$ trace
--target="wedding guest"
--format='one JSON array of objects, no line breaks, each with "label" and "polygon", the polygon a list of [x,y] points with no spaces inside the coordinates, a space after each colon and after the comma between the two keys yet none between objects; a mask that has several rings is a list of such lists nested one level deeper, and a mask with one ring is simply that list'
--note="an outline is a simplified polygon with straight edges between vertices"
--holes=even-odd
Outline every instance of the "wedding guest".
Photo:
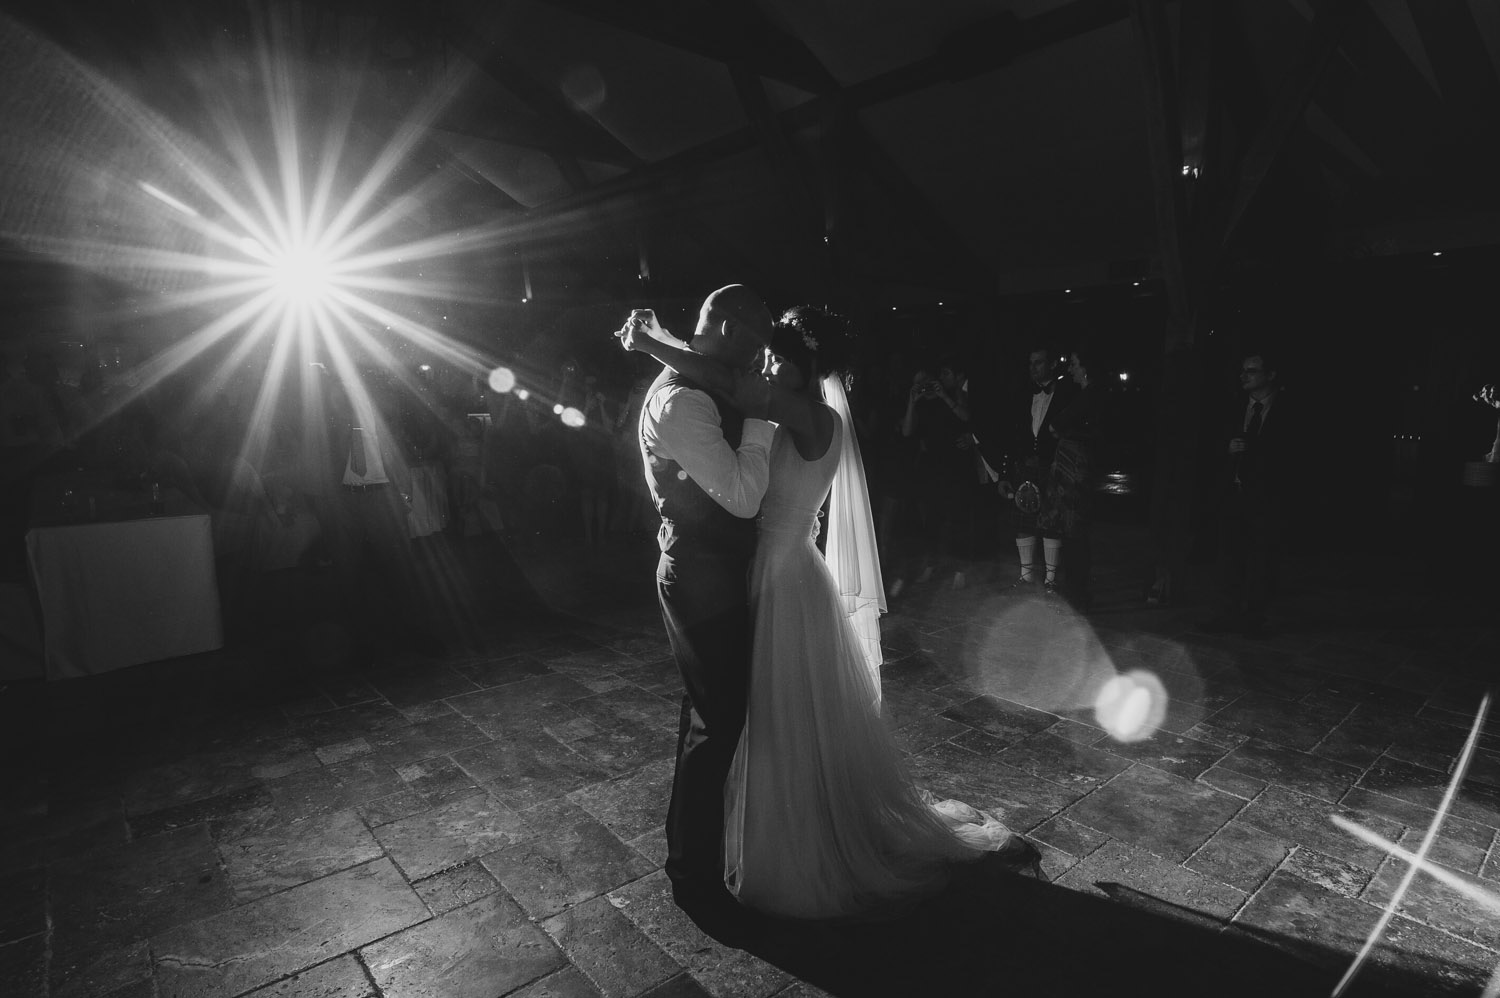
[{"label": "wedding guest", "polygon": [[917,441],[904,433],[905,415],[910,404],[909,392],[914,382],[930,380],[926,374],[917,375],[904,353],[898,350],[889,354],[877,381],[867,393],[871,447],[867,449],[869,478],[874,495],[878,551],[891,579],[887,592],[894,598],[904,591],[912,557],[907,527],[913,517],[917,494],[915,469]]},{"label": "wedding guest", "polygon": [[[449,414],[449,427],[454,439],[449,474],[450,499],[453,509],[451,528],[457,536],[466,536],[499,528],[498,508],[491,499],[485,507],[484,478],[484,423],[478,418],[457,412]],[[493,511],[493,517],[486,515],[487,509]]]},{"label": "wedding guest", "polygon": [[1091,345],[1081,344],[1070,353],[1067,371],[1078,391],[1052,422],[1051,432],[1056,438],[1055,452],[1050,472],[1047,476],[1045,512],[1038,519],[1061,535],[1063,541],[1061,578],[1064,593],[1079,610],[1088,610],[1092,601],[1090,582],[1092,551],[1090,534],[1091,492],[1095,478],[1095,452],[1101,429],[1101,394],[1094,382],[1094,372],[1099,371],[1096,350]]},{"label": "wedding guest", "polygon": [[564,399],[564,405],[576,404],[583,415],[583,426],[573,428],[567,438],[570,460],[570,477],[578,495],[585,545],[591,548],[601,546],[606,539],[615,484],[614,450],[611,432],[615,419],[594,371],[585,369],[575,399]]},{"label": "wedding guest", "polygon": [[[1016,397],[1012,378],[1003,378],[995,365],[983,363],[975,365],[965,385],[965,391],[970,419],[968,424],[974,447],[974,473],[972,491],[974,534],[973,550],[976,560],[989,561],[1010,547],[1012,535],[1007,503],[1002,502],[998,487],[1007,466],[1007,433],[1009,407]],[[1003,531],[1003,549],[997,548]]]},{"label": "wedding guest", "polygon": [[145,489],[154,485],[178,490],[199,507],[206,509],[211,505],[201,491],[193,471],[184,455],[184,448],[162,428],[162,421],[151,408],[149,400],[142,399],[128,406],[115,417],[117,434],[115,438],[118,464],[116,469],[124,479]]},{"label": "wedding guest", "polygon": [[[1496,386],[1492,384],[1486,384],[1473,398],[1495,409],[1500,409],[1500,398],[1497,394]],[[1490,449],[1482,460],[1491,463],[1500,463],[1500,420],[1497,420],[1496,435]]]},{"label": "wedding guest", "polygon": [[[973,483],[973,456],[962,363],[952,356],[943,359],[933,371],[919,370],[909,391],[902,427],[903,436],[916,442],[914,476],[917,502],[922,519],[920,565],[916,580],[919,584],[931,580],[939,566],[951,566],[956,539],[966,511],[965,502]],[[956,589],[966,584],[962,572],[954,569],[951,581]]]},{"label": "wedding guest", "polygon": [[423,634],[424,599],[416,580],[416,569],[408,533],[410,483],[408,461],[398,445],[395,398],[374,373],[355,385],[346,385],[330,376],[315,379],[314,390],[325,419],[317,446],[322,456],[321,506],[319,513],[327,534],[344,623],[356,654],[364,661],[394,650],[412,649],[430,635]]},{"label": "wedding guest", "polygon": [[1276,590],[1281,550],[1285,538],[1287,497],[1296,474],[1298,435],[1306,432],[1295,405],[1284,398],[1274,357],[1265,349],[1245,351],[1238,374],[1243,397],[1233,408],[1220,444],[1223,463],[1220,475],[1219,536],[1222,580],[1221,611],[1204,625],[1211,631],[1238,631],[1252,638],[1266,634],[1266,615]]},{"label": "wedding guest", "polygon": [[6,360],[4,372],[0,377],[0,454],[3,458],[4,473],[18,475],[34,467],[53,449],[61,445],[61,433],[56,413],[49,401],[46,391],[28,376],[26,358],[17,349]]},{"label": "wedding guest", "polygon": [[[1055,421],[1071,403],[1078,388],[1058,378],[1058,355],[1052,346],[1038,342],[1029,350],[1027,371],[1031,384],[1031,393],[1012,406],[1008,429],[1009,474],[999,487],[1000,494],[1013,505],[1011,513],[1020,567],[1018,580],[1009,588],[1017,592],[1029,590],[1039,581],[1047,595],[1059,595],[1063,537],[1061,521],[1046,490],[1045,481],[1056,459],[1058,435],[1053,431]],[[1042,548],[1044,573],[1038,581],[1034,561],[1038,546]]]},{"label": "wedding guest", "polygon": [[613,438],[615,468],[616,530],[626,534],[649,533],[654,529],[656,517],[642,473],[639,437],[641,412],[654,375],[645,368],[638,355],[632,353],[631,358],[637,374],[624,401],[618,407]]}]

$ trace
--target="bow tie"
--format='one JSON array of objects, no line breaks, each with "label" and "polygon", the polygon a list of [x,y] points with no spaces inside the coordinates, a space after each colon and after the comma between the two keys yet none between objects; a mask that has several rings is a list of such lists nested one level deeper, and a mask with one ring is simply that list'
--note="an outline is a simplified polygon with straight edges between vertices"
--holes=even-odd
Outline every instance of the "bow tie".
[{"label": "bow tie", "polygon": [[1044,394],[1050,395],[1053,390],[1053,383],[1049,383],[1044,386],[1033,386],[1033,395]]}]

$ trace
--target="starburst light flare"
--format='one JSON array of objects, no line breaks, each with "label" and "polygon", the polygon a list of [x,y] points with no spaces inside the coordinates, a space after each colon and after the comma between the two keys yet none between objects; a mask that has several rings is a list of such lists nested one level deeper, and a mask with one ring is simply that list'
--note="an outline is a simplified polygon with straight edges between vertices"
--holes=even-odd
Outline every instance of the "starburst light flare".
[{"label": "starburst light flare", "polygon": [[[1387,904],[1381,916],[1343,977],[1334,988],[1331,998],[1340,998],[1367,961],[1398,909],[1418,871],[1430,873],[1445,883],[1450,883],[1449,878],[1436,872],[1439,868],[1427,861],[1427,856],[1466,776],[1490,707],[1491,695],[1487,691],[1482,698],[1475,718],[1432,822],[1415,853],[1409,853],[1335,814],[1330,819],[1338,826],[1373,844],[1378,844],[1392,854],[1407,860],[1409,866]],[[1485,992],[1488,997],[1500,992],[1500,968],[1498,968]]]},{"label": "starburst light flare", "polygon": [[166,114],[18,23],[0,15],[0,131],[11,137],[0,151],[0,237],[31,252],[121,281],[137,289],[136,314],[160,324],[172,319],[188,328],[172,344],[144,361],[132,391],[113,393],[103,418],[180,371],[216,364],[198,383],[201,401],[249,362],[267,362],[247,438],[263,432],[291,368],[303,373],[314,357],[328,358],[358,405],[367,405],[360,356],[413,387],[400,349],[430,354],[481,376],[494,362],[422,320],[423,302],[495,301],[481,284],[431,273],[433,264],[497,246],[507,235],[498,223],[449,232],[411,222],[448,193],[449,175],[425,170],[414,183],[409,163],[435,117],[467,81],[465,72],[455,69],[429,89],[384,138],[355,115],[360,79],[353,60],[333,66],[295,61],[308,48],[286,21],[260,21],[247,53],[221,41],[186,45],[182,68],[207,111],[189,131]]}]

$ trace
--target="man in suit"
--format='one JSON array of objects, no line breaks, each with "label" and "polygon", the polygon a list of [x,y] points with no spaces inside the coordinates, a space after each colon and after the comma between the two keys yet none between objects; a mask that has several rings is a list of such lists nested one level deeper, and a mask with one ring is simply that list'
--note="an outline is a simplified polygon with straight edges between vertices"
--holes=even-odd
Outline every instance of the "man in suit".
[{"label": "man in suit", "polygon": [[[1055,349],[1044,343],[1034,344],[1028,355],[1028,374],[1031,391],[1018,399],[1012,408],[1007,427],[1009,473],[999,484],[999,493],[1010,502],[1021,573],[1010,589],[1018,593],[1033,590],[1040,580],[1045,594],[1054,596],[1060,593],[1058,574],[1061,564],[1063,536],[1062,522],[1050,505],[1048,481],[1055,457],[1058,437],[1052,425],[1070,403],[1076,390],[1070,382],[1058,376],[1059,358]],[[1038,546],[1043,549],[1044,576],[1038,580],[1033,560]]]},{"label": "man in suit", "polygon": [[1279,553],[1285,530],[1285,502],[1293,471],[1296,426],[1295,410],[1289,410],[1280,390],[1274,359],[1269,352],[1257,349],[1242,356],[1239,375],[1243,398],[1233,409],[1222,439],[1225,464],[1221,475],[1220,548],[1222,575],[1221,611],[1205,625],[1212,631],[1238,631],[1251,638],[1265,635],[1266,613],[1275,591],[1279,565]]},{"label": "man in suit", "polygon": [[[724,885],[724,789],[747,713],[750,635],[748,573],[756,538],[755,518],[768,482],[773,424],[740,416],[695,383],[667,367],[647,391],[638,428],[643,467],[654,506],[661,517],[657,590],[664,621],[686,692],[682,705],[673,789],[667,819],[668,858],[665,865],[677,903],[707,931],[724,939],[747,928],[747,916]],[[744,285],[731,285],[713,292],[703,303],[689,348],[738,372],[756,365],[770,341],[773,321],[764,303]],[[648,310],[636,310],[629,321],[651,327],[656,320]]]}]

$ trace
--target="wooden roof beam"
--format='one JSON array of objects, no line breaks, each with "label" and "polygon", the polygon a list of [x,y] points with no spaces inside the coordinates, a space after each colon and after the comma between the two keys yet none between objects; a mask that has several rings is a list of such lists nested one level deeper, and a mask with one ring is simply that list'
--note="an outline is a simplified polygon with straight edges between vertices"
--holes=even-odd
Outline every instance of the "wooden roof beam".
[{"label": "wooden roof beam", "polygon": [[623,3],[613,0],[540,0],[544,3],[714,61],[743,64],[759,75],[814,94],[826,94],[838,90],[839,84],[801,40],[783,31],[762,15],[753,5],[742,0],[710,0],[706,3],[695,3],[688,0],[633,0]]}]

